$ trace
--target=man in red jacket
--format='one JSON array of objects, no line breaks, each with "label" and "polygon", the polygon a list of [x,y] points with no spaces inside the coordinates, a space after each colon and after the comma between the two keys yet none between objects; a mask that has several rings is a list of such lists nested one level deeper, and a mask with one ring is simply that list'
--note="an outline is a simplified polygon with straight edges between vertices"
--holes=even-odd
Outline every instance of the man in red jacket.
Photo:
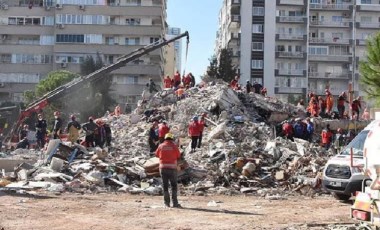
[{"label": "man in red jacket", "polygon": [[166,121],[163,121],[162,123],[158,125],[158,134],[160,143],[163,143],[164,142],[164,138],[167,133],[169,133],[170,129],[167,124]]},{"label": "man in red jacket", "polygon": [[291,121],[286,121],[282,126],[282,130],[285,137],[290,140],[293,141],[294,141],[293,134],[294,134],[293,129],[293,125],[292,127]]},{"label": "man in red jacket", "polygon": [[200,117],[199,126],[200,132],[197,145],[198,148],[201,148],[203,133],[204,127],[208,127],[206,123],[205,122],[205,118],[207,114],[205,113]]},{"label": "man in red jacket", "polygon": [[179,72],[177,70],[174,76],[174,87],[178,87],[181,83],[181,77]]},{"label": "man in red jacket", "polygon": [[165,141],[161,144],[159,146],[156,151],[156,155],[159,159],[159,165],[161,177],[162,177],[164,194],[164,202],[166,207],[170,207],[169,183],[170,182],[172,193],[172,197],[173,207],[180,208],[182,206],[178,203],[177,194],[177,160],[180,159],[180,152],[178,146],[173,142],[174,136],[170,133],[165,134]]},{"label": "man in red jacket", "polygon": [[164,83],[164,88],[172,88],[172,80],[169,75],[167,77],[166,75],[166,79],[165,77],[163,81]]},{"label": "man in red jacket", "polygon": [[191,123],[189,125],[188,130],[188,134],[191,138],[191,152],[195,152],[196,146],[197,148],[197,143],[200,133],[200,126],[198,122],[198,117],[196,116],[194,116]]}]

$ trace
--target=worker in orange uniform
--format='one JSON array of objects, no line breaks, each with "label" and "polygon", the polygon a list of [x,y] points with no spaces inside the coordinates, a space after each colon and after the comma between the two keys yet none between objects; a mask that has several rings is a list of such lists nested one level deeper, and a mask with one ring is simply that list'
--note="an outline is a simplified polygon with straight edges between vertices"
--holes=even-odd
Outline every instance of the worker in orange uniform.
[{"label": "worker in orange uniform", "polygon": [[327,88],[325,91],[326,99],[325,97],[326,105],[326,114],[330,115],[331,114],[334,103],[333,101],[333,97],[331,93]]},{"label": "worker in orange uniform", "polygon": [[164,88],[172,88],[172,80],[169,75],[167,76],[166,77],[165,79],[164,77]]},{"label": "worker in orange uniform", "polygon": [[311,116],[316,117],[320,116],[319,115],[319,104],[315,96],[314,95],[311,99],[310,103],[309,104],[309,108]]},{"label": "worker in orange uniform", "polygon": [[177,99],[178,101],[184,98],[185,89],[181,86],[179,86],[179,87],[175,92],[175,93],[177,97]]},{"label": "worker in orange uniform", "polygon": [[205,121],[205,117],[208,115],[205,113],[204,113],[200,116],[199,125],[200,132],[197,145],[198,148],[201,148],[202,140],[203,135],[204,127],[208,127],[208,126]]},{"label": "worker in orange uniform", "polygon": [[320,114],[324,115],[326,111],[326,106],[327,108],[326,101],[321,97],[323,96],[318,96],[318,102],[320,110]]},{"label": "worker in orange uniform", "polygon": [[177,195],[177,160],[180,159],[180,153],[179,149],[175,143],[173,142],[174,138],[173,134],[168,133],[165,135],[165,139],[163,143],[159,145],[156,151],[156,155],[159,159],[159,164],[160,174],[162,178],[163,183],[164,197],[164,202],[166,207],[170,207],[170,203],[169,182],[171,187],[172,193],[172,199],[173,207],[177,208],[181,208],[181,206],[178,202]]},{"label": "worker in orange uniform", "polygon": [[338,100],[337,107],[339,115],[339,119],[343,119],[344,117],[345,107],[345,103],[348,103],[347,99],[347,95],[346,92],[343,92],[339,95]]},{"label": "worker in orange uniform", "polygon": [[178,88],[177,87],[181,84],[181,77],[179,71],[176,71],[175,75],[174,76],[174,87]]},{"label": "worker in orange uniform", "polygon": [[158,132],[159,142],[162,143],[164,142],[164,138],[167,133],[169,133],[170,129],[169,126],[168,126],[166,121],[162,121],[158,126]]},{"label": "worker in orange uniform", "polygon": [[197,146],[197,142],[199,138],[200,132],[200,126],[198,120],[198,116],[194,116],[192,119],[191,123],[189,125],[188,130],[188,134],[192,141],[191,142],[191,152],[195,152]]},{"label": "worker in orange uniform", "polygon": [[327,124],[326,128],[322,130],[321,137],[322,141],[321,139],[322,148],[323,147],[327,150],[329,149],[332,141],[333,134],[330,128],[330,126],[331,125]]}]

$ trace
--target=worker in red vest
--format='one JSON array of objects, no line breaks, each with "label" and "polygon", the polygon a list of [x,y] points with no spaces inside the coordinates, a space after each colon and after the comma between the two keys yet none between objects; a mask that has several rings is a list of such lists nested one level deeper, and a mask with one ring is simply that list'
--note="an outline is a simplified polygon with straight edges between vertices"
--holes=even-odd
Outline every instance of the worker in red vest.
[{"label": "worker in red vest", "polygon": [[356,97],[358,98],[354,99],[351,105],[352,113],[352,119],[354,119],[359,120],[359,116],[361,107],[361,101],[360,103],[361,97]]},{"label": "worker in red vest", "polygon": [[199,138],[200,132],[200,126],[198,121],[198,117],[196,116],[194,116],[190,124],[189,125],[188,130],[188,134],[191,138],[191,152],[195,152],[197,146],[197,142]]},{"label": "worker in red vest", "polygon": [[172,88],[172,80],[169,75],[167,76],[166,77],[165,79],[164,77],[164,88]]},{"label": "worker in red vest", "polygon": [[230,87],[233,89],[235,89],[237,84],[238,84],[239,80],[239,76],[235,76],[235,77],[230,83]]},{"label": "worker in red vest", "polygon": [[204,127],[208,127],[208,126],[205,121],[205,117],[208,115],[205,113],[203,113],[201,117],[200,115],[199,125],[200,129],[200,133],[197,145],[198,148],[201,148],[202,140],[203,135]]},{"label": "worker in red vest", "polygon": [[166,133],[164,142],[159,145],[155,153],[159,160],[159,165],[160,173],[162,178],[164,194],[164,202],[166,207],[170,207],[169,181],[171,187],[172,193],[172,197],[173,207],[177,208],[181,208],[181,206],[178,202],[177,195],[177,177],[178,179],[177,172],[177,160],[180,159],[180,153],[179,149],[173,141],[174,137],[172,133]]},{"label": "worker in red vest", "polygon": [[164,142],[164,138],[167,133],[169,133],[170,129],[166,122],[167,121],[161,121],[163,122],[158,125],[158,130],[159,142],[162,143]]},{"label": "worker in red vest", "polygon": [[291,123],[291,121],[286,121],[282,126],[282,131],[285,137],[290,140],[293,141],[294,141],[293,134],[294,136],[293,127]]},{"label": "worker in red vest", "polygon": [[331,125],[327,124],[326,128],[322,130],[321,137],[321,143],[322,147],[323,147],[327,150],[329,149],[332,141],[333,134],[330,128],[330,126]]},{"label": "worker in red vest", "polygon": [[177,87],[181,84],[181,77],[179,72],[177,70],[174,76],[174,80],[173,78],[174,82],[174,87],[178,88]]}]

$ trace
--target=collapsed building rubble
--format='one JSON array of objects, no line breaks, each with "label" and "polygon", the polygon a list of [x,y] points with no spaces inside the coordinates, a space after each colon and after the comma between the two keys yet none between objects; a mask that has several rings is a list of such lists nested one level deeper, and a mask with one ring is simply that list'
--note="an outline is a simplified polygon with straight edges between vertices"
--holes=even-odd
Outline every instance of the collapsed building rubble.
[{"label": "collapsed building rubble", "polygon": [[[96,192],[119,191],[133,194],[142,193],[157,195],[162,193],[157,159],[150,154],[147,139],[150,124],[143,119],[143,112],[148,109],[157,108],[159,112],[158,117],[167,121],[182,150],[182,158],[180,162],[179,180],[183,183],[181,191],[187,194],[203,195],[207,193],[229,194],[252,193],[271,199],[282,199],[284,194],[294,194],[313,195],[320,191],[321,172],[327,160],[333,153],[322,148],[318,144],[298,139],[293,142],[277,136],[276,125],[289,118],[301,115],[305,112],[296,107],[273,98],[265,97],[255,94],[239,94],[221,83],[201,89],[191,88],[186,92],[187,97],[179,101],[170,91],[159,92],[148,102],[140,102],[139,107],[131,114],[101,118],[109,123],[113,131],[113,146],[109,148],[94,148],[87,150],[82,146],[54,140],[50,142],[46,151],[42,153],[30,150],[21,155],[37,156],[26,163],[21,164],[13,171],[7,172],[3,170],[0,186],[6,189],[42,189],[53,192]],[[204,140],[203,147],[194,153],[190,153],[189,140],[187,136],[187,126],[192,117],[204,113],[208,114],[206,119],[209,126],[204,132]],[[323,128],[325,120],[314,119],[317,127]],[[365,123],[355,122],[355,127],[359,129]],[[9,154],[13,156],[20,155],[20,149]]]}]

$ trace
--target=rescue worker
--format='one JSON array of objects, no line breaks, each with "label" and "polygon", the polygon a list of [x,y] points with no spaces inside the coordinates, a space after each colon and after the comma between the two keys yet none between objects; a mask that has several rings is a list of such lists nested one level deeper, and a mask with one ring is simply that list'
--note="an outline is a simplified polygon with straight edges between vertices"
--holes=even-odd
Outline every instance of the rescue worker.
[{"label": "rescue worker", "polygon": [[195,79],[195,78],[191,72],[190,71],[189,75],[191,79],[190,86],[190,87],[194,87],[196,82]]},{"label": "rescue worker", "polygon": [[29,127],[26,123],[20,131],[19,134],[19,141],[21,141],[28,136],[29,128]]},{"label": "rescue worker", "polygon": [[61,118],[60,117],[60,112],[55,110],[54,115],[55,121],[54,119],[52,134],[53,132],[53,139],[59,139],[60,137],[59,135],[61,134],[62,130],[63,123]]},{"label": "rescue worker", "polygon": [[339,119],[343,119],[344,117],[345,107],[345,103],[348,103],[347,98],[346,92],[342,92],[339,96],[338,98],[337,107],[339,115]]},{"label": "rescue worker", "polygon": [[307,141],[312,142],[314,131],[314,125],[310,118],[306,118],[306,140],[309,140]]},{"label": "rescue worker", "polygon": [[35,125],[36,131],[36,136],[37,144],[38,148],[42,149],[45,145],[45,140],[47,132],[47,123],[45,119],[43,119],[43,115],[42,114],[38,114],[38,120]]},{"label": "rescue worker", "polygon": [[148,143],[150,147],[150,152],[153,153],[155,152],[158,146],[158,142],[159,142],[157,130],[158,126],[158,122],[156,121],[154,121],[149,131],[149,134]]},{"label": "rescue worker", "polygon": [[85,132],[85,143],[86,147],[94,147],[94,135],[96,128],[97,130],[97,126],[94,122],[94,121],[93,117],[89,117],[88,120],[88,122],[84,124],[82,128]]},{"label": "rescue worker", "polygon": [[293,134],[293,127],[291,123],[291,121],[286,121],[282,126],[282,131],[286,139],[288,139],[292,141],[294,141]]},{"label": "rescue worker", "polygon": [[105,140],[106,140],[107,147],[111,147],[112,136],[112,132],[109,124],[105,123],[104,126],[106,136]]},{"label": "rescue worker", "polygon": [[194,116],[191,121],[188,128],[188,134],[192,141],[191,142],[191,152],[195,152],[197,146],[197,142],[199,138],[200,132],[200,126],[198,122],[198,117],[196,116]]},{"label": "rescue worker", "polygon": [[172,88],[172,80],[168,74],[165,79],[164,77],[164,88]]},{"label": "rescue worker", "polygon": [[163,183],[164,199],[164,203],[166,207],[170,207],[170,203],[169,184],[170,183],[172,195],[172,200],[173,207],[177,208],[181,208],[181,206],[178,202],[177,195],[177,179],[178,181],[177,174],[177,160],[179,160],[181,156],[179,149],[175,143],[173,142],[174,138],[173,134],[167,133],[164,138],[165,138],[164,142],[158,146],[157,150],[156,150],[155,154],[159,159],[159,165],[160,173]]},{"label": "rescue worker", "polygon": [[257,94],[260,94],[262,89],[263,88],[261,84],[255,81],[253,83],[254,92]]},{"label": "rescue worker", "polygon": [[152,78],[149,79],[148,88],[149,86],[149,91],[151,94],[155,92],[158,92],[158,88],[157,90],[156,85]]},{"label": "rescue worker", "polygon": [[362,98],[358,97],[357,98],[353,100],[351,105],[352,113],[352,119],[354,119],[359,120],[361,105],[361,99]]},{"label": "rescue worker", "polygon": [[174,76],[174,80],[173,78],[174,82],[174,87],[177,88],[181,83],[181,77],[179,71],[177,70]]},{"label": "rescue worker", "polygon": [[325,91],[326,99],[325,97],[326,105],[326,114],[330,115],[332,113],[332,109],[334,104],[333,97],[331,93],[327,88]]},{"label": "rescue worker", "polygon": [[293,125],[294,137],[302,139],[305,139],[305,134],[304,136],[305,132],[304,125],[301,123],[303,123],[301,119],[299,118],[298,117],[295,121],[295,124]]},{"label": "rescue worker", "polygon": [[162,143],[164,142],[164,138],[167,133],[169,133],[170,129],[169,126],[168,126],[166,121],[162,121],[162,123],[158,125],[158,132],[159,142]]},{"label": "rescue worker", "polygon": [[76,118],[75,115],[72,115],[70,116],[71,120],[68,124],[67,126],[68,134],[68,139],[72,144],[77,143],[79,143],[79,131],[81,128],[81,126],[77,120],[76,122]]},{"label": "rescue worker", "polygon": [[208,115],[205,113],[204,113],[200,116],[199,125],[199,130],[200,130],[197,146],[199,148],[201,148],[202,140],[203,135],[204,127],[208,127],[208,126],[205,121],[205,117]]},{"label": "rescue worker", "polygon": [[29,141],[28,141],[27,137],[25,137],[21,140],[19,140],[21,141],[17,143],[16,148],[17,149],[29,149],[30,145]]},{"label": "rescue worker", "polygon": [[331,132],[330,126],[331,125],[327,124],[326,128],[322,130],[321,137],[321,141],[322,147],[323,147],[327,150],[329,149],[332,141],[333,135],[332,130]]},{"label": "rescue worker", "polygon": [[326,107],[327,109],[326,101],[321,97],[323,96],[318,96],[318,101],[320,110],[320,114],[322,114],[322,117],[326,112]]},{"label": "rescue worker", "polygon": [[260,94],[265,97],[267,96],[267,89],[265,87],[261,89]]},{"label": "rescue worker", "polygon": [[235,89],[237,84],[238,84],[239,80],[239,76],[235,76],[233,80],[231,80],[230,85],[231,88],[234,89]]},{"label": "rescue worker", "polygon": [[191,87],[191,83],[192,79],[190,75],[188,74],[184,77],[183,82],[184,86],[187,87]]},{"label": "rescue worker", "polygon": [[252,85],[249,80],[247,80],[246,85],[246,93],[249,94],[252,90]]},{"label": "rescue worker", "polygon": [[175,92],[178,101],[185,98],[185,89],[181,86],[179,86],[179,87]]},{"label": "rescue worker", "polygon": [[104,142],[105,144],[105,139],[106,135],[105,130],[103,125],[104,125],[103,121],[101,119],[97,119],[95,123],[97,126],[94,133],[94,138],[95,146],[99,146],[99,147],[103,148]]},{"label": "rescue worker", "polygon": [[314,117],[318,117],[319,115],[319,105],[317,100],[315,96],[313,98],[312,96],[311,102],[310,100],[309,107],[310,115]]},{"label": "rescue worker", "polygon": [[344,145],[344,139],[343,130],[340,128],[338,128],[334,138],[334,148],[337,154],[338,153],[339,153],[341,149]]}]

